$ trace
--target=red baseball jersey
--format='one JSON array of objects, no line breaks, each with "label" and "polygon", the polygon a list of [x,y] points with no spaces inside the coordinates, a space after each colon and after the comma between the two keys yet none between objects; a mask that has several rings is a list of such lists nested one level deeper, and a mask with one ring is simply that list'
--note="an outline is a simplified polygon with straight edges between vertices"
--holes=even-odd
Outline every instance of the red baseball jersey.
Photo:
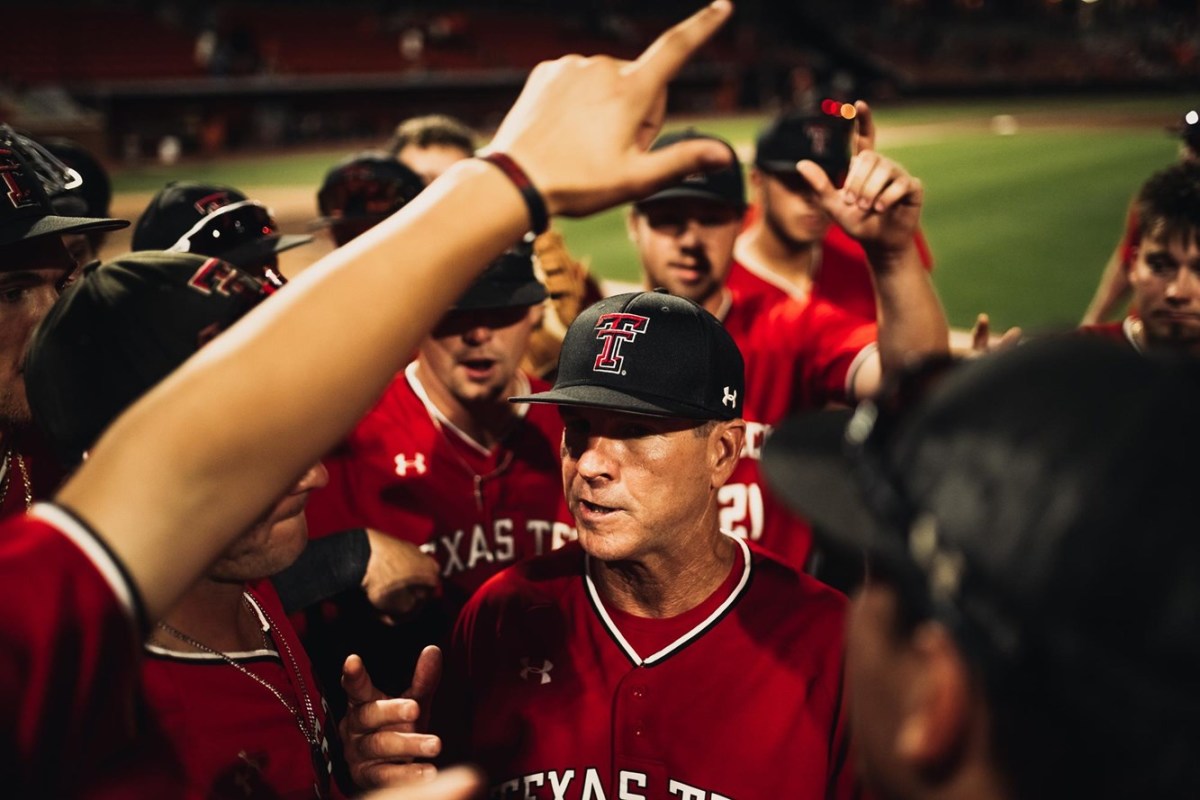
[{"label": "red baseball jersey", "polygon": [[1139,352],[1143,352],[1138,337],[1135,332],[1142,323],[1139,319],[1133,316],[1129,316],[1119,322],[1103,323],[1082,326],[1077,329],[1080,334],[1098,337],[1111,340],[1128,346]]},{"label": "red baseball jersey", "polygon": [[[563,494],[560,457],[562,422],[553,406],[533,405],[518,407],[518,421],[503,442],[490,450],[479,445],[445,419],[428,398],[417,377],[414,362],[391,383],[375,408],[362,420],[344,444],[325,461],[331,477],[328,486],[313,493],[307,511],[312,536],[365,525],[413,542],[441,564],[442,595],[399,626],[385,626],[361,597],[346,596],[308,613],[303,634],[336,710],[342,705],[338,679],[345,654],[360,653],[378,686],[392,695],[406,690],[418,654],[425,644],[445,644],[465,600],[492,575],[520,560],[553,549],[576,536]],[[543,391],[548,384],[522,375],[521,393]]]},{"label": "red baseball jersey", "polygon": [[503,572],[477,593],[460,617],[434,714],[443,714],[448,755],[480,764],[488,772],[494,798],[628,799],[675,798],[694,800],[851,797],[854,793],[843,717],[842,636],[845,598],[742,540],[728,579],[701,605],[672,619],[647,619],[607,608],[587,573],[586,556],[577,544]]},{"label": "red baseball jersey", "polygon": [[138,647],[145,626],[136,590],[116,558],[91,530],[60,507],[39,503],[30,514],[11,516],[0,523],[0,595],[7,612],[0,625],[0,714],[5,730],[0,749],[7,790],[14,796],[54,797],[78,794],[101,773],[109,771],[129,754],[138,730],[135,705]]},{"label": "red baseball jersey", "polygon": [[875,350],[876,327],[824,301],[802,297],[792,297],[734,261],[729,278],[730,297],[722,321],[741,351],[745,362],[745,394],[743,414],[748,428],[742,458],[732,476],[719,491],[721,530],[756,542],[798,569],[804,569],[812,547],[811,529],[772,497],[758,469],[762,446],[774,425],[791,413],[819,409],[829,404],[848,400],[854,372]]},{"label": "red baseball jersey", "polygon": [[[464,600],[497,571],[519,560],[554,549],[574,537],[573,523],[563,496],[559,451],[563,426],[555,407],[537,405],[519,406],[517,424],[503,442],[490,450],[475,442],[438,411],[418,381],[415,362],[392,382],[379,402],[358,425],[344,444],[325,461],[330,474],[330,485],[312,494],[307,510],[311,536],[366,525],[415,543],[440,562],[447,595]],[[519,393],[544,391],[549,386],[538,379],[520,377],[529,383]]]},{"label": "red baseball jersey", "polygon": [[247,587],[246,594],[273,646],[246,652],[227,653],[236,663],[271,686],[304,715],[310,704],[321,730],[320,749],[310,746],[295,717],[274,693],[218,656],[206,653],[180,652],[147,643],[142,668],[143,692],[150,717],[174,750],[186,776],[187,791],[178,796],[201,798],[218,797],[287,798],[342,797],[331,780],[330,740],[336,740],[330,719],[307,657],[268,580]]},{"label": "red baseball jersey", "polygon": [[[877,317],[877,306],[874,286],[866,255],[860,243],[851,237],[839,225],[831,225],[822,242],[819,261],[812,277],[812,297],[825,300],[860,319],[875,322]],[[923,264],[928,271],[933,267],[932,254],[920,230],[914,234],[914,241]]]}]

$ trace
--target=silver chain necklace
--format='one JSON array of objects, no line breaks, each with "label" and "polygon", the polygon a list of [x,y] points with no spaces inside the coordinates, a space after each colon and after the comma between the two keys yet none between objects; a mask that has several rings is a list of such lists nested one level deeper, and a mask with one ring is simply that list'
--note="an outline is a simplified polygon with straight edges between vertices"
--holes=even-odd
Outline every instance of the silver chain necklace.
[{"label": "silver chain necklace", "polygon": [[6,500],[11,482],[11,463],[14,459],[23,482],[25,510],[31,509],[33,502],[31,481],[22,455],[10,446],[5,453],[2,466],[3,476],[2,485],[0,485],[0,506]]},{"label": "silver chain necklace", "polygon": [[[309,747],[316,780],[314,787],[315,796],[319,798],[329,795],[322,787],[327,787],[331,770],[323,743],[322,729],[300,668],[286,637],[278,634],[268,639],[268,630],[279,631],[273,620],[261,606],[247,593],[243,593],[243,603],[257,619],[265,620],[265,624],[260,627],[264,648],[270,650],[272,640],[276,641],[286,655],[291,672],[296,681],[298,692],[304,704],[304,713],[268,681],[246,668],[229,655],[205,644],[163,621],[157,623],[158,627],[170,635],[196,649],[218,657],[238,671],[268,690],[292,715]],[[0,503],[4,499],[0,493]]]}]

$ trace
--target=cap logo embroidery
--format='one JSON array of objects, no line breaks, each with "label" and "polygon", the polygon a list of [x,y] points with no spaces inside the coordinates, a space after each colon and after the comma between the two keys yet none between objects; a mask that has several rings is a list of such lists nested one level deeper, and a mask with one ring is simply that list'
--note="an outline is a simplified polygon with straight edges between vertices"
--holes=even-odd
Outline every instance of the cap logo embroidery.
[{"label": "cap logo embroidery", "polygon": [[194,208],[197,213],[202,216],[206,216],[220,208],[230,204],[230,199],[227,192],[222,191],[210,194],[196,200],[194,204]]},{"label": "cap logo embroidery", "polygon": [[814,154],[819,156],[823,156],[827,154],[829,134],[829,130],[821,126],[813,125],[805,126],[805,133],[810,141],[811,149]]},{"label": "cap logo embroidery", "polygon": [[603,341],[603,346],[594,363],[593,371],[617,374],[624,374],[623,363],[624,359],[620,352],[622,342],[634,340],[637,335],[647,330],[649,318],[644,316],[618,312],[599,316],[596,327],[596,338]]},{"label": "cap logo embroidery", "polygon": [[736,407],[737,399],[737,391],[733,390],[731,391],[729,386],[725,386],[723,389],[724,395],[722,400],[722,404],[732,409]]},{"label": "cap logo embroidery", "polygon": [[31,188],[24,186],[17,180],[17,176],[24,176],[22,164],[16,158],[12,150],[6,149],[0,149],[0,178],[4,183],[7,189],[7,196],[14,208],[22,208],[37,205]]}]

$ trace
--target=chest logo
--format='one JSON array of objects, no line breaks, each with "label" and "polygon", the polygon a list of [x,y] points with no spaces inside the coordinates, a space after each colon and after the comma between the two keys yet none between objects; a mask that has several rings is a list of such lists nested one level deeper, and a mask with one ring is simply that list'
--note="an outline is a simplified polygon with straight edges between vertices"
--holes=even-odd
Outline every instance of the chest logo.
[{"label": "chest logo", "polygon": [[529,681],[535,681],[540,685],[545,685],[551,682],[552,679],[549,673],[553,668],[553,663],[547,659],[543,659],[540,665],[532,665],[530,657],[523,657],[520,661],[522,668],[519,673],[520,677],[524,680]]},{"label": "chest logo", "polygon": [[395,472],[400,477],[408,477],[410,470],[415,475],[424,475],[428,470],[424,453],[418,453],[411,459],[406,458],[406,454],[402,453],[395,456]]}]

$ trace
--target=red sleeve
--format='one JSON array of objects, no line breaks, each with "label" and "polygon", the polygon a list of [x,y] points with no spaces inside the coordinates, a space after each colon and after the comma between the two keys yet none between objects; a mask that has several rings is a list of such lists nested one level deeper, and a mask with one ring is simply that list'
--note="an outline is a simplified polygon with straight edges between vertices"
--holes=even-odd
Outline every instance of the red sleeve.
[{"label": "red sleeve", "polygon": [[800,364],[795,374],[792,410],[804,410],[818,408],[829,402],[847,401],[851,373],[872,350],[877,338],[877,326],[851,314],[832,304],[821,300],[807,300],[781,304],[771,311],[777,317],[776,324],[788,332],[782,334],[798,345],[796,357]]},{"label": "red sleeve", "polygon": [[1123,266],[1127,269],[1132,265],[1136,249],[1140,243],[1141,236],[1140,223],[1135,202],[1131,202],[1127,214],[1125,229],[1122,239],[1118,246]]},{"label": "red sleeve", "polygon": [[2,763],[10,782],[15,775],[18,795],[55,796],[109,766],[115,755],[133,741],[135,730],[134,702],[142,615],[135,589],[117,560],[88,528],[60,507],[40,505],[28,514],[11,517],[0,524],[0,603],[8,610],[0,624],[0,716],[5,722]]}]

